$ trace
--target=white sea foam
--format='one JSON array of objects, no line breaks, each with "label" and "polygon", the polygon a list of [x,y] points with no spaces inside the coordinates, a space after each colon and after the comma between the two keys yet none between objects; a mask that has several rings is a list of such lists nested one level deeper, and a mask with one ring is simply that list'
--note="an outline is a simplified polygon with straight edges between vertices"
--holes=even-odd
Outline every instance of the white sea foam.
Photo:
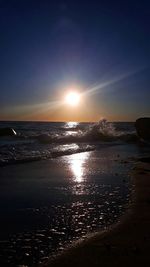
[{"label": "white sea foam", "polygon": [[[52,123],[32,122],[1,122],[0,127],[11,127],[15,129],[18,135],[14,137],[4,137],[0,139],[0,165],[19,163],[23,163],[65,155],[97,149],[99,146],[106,145],[115,144],[121,142],[136,142],[136,135],[134,131],[133,125],[129,123],[111,123],[106,120],[107,119],[103,119],[98,122],[94,123]],[[75,143],[75,146],[71,145]]]}]

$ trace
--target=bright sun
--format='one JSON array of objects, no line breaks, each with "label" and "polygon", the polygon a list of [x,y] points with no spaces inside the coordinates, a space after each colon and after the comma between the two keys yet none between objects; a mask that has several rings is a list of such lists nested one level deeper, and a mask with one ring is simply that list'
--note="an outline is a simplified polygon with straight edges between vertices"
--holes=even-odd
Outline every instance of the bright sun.
[{"label": "bright sun", "polygon": [[79,93],[75,92],[70,92],[66,95],[65,99],[66,103],[72,106],[77,106],[80,100],[80,96]]}]

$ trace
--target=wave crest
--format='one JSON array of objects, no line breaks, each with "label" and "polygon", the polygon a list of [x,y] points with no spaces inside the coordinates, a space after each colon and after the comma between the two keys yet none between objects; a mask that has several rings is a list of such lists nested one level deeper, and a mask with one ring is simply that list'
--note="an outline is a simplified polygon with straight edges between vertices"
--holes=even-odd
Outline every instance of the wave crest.
[{"label": "wave crest", "polygon": [[100,121],[89,126],[83,130],[79,130],[76,132],[72,134],[60,135],[51,136],[49,135],[40,135],[38,138],[39,142],[44,143],[72,143],[77,142],[75,143],[86,142],[90,142],[105,141],[107,142],[119,140],[121,139],[125,141],[126,137],[125,139],[126,134],[123,132],[116,130],[116,129],[113,123],[108,122],[106,119],[101,119]]},{"label": "wave crest", "polygon": [[106,119],[101,119],[100,121],[90,126],[89,127],[83,134],[83,136],[89,138],[87,139],[96,141],[98,140],[105,141],[112,141],[116,139],[119,135],[119,132],[117,132],[113,124],[113,123],[108,122]]}]

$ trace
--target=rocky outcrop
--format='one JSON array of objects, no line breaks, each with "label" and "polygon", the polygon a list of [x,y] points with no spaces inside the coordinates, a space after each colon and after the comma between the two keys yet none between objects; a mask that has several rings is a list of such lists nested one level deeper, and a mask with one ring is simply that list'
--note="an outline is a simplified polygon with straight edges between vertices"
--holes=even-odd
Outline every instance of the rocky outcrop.
[{"label": "rocky outcrop", "polygon": [[12,128],[6,127],[8,128],[0,128],[0,137],[5,136],[16,136],[17,135],[16,131]]},{"label": "rocky outcrop", "polygon": [[150,118],[141,118],[137,119],[135,123],[135,127],[137,132],[137,135],[141,138],[145,140],[150,140]]}]

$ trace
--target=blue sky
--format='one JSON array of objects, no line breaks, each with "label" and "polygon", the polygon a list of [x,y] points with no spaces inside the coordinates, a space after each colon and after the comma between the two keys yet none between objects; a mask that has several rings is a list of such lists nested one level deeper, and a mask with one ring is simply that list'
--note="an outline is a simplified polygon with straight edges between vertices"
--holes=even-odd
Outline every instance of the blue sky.
[{"label": "blue sky", "polygon": [[[0,119],[11,120],[77,120],[84,121],[97,120],[101,117],[105,117],[111,120],[134,120],[140,116],[150,116],[150,107],[149,103],[150,95],[150,36],[149,32],[150,18],[150,5],[149,1],[73,1],[20,0],[1,1],[0,6],[0,69],[1,77],[0,81],[1,95],[0,99],[1,111]],[[71,111],[66,107],[53,104],[56,102],[61,102],[66,92],[73,86],[86,96],[82,99],[81,104],[75,109]],[[97,90],[93,91],[91,90],[96,84]],[[102,88],[101,84],[108,84]]]}]

